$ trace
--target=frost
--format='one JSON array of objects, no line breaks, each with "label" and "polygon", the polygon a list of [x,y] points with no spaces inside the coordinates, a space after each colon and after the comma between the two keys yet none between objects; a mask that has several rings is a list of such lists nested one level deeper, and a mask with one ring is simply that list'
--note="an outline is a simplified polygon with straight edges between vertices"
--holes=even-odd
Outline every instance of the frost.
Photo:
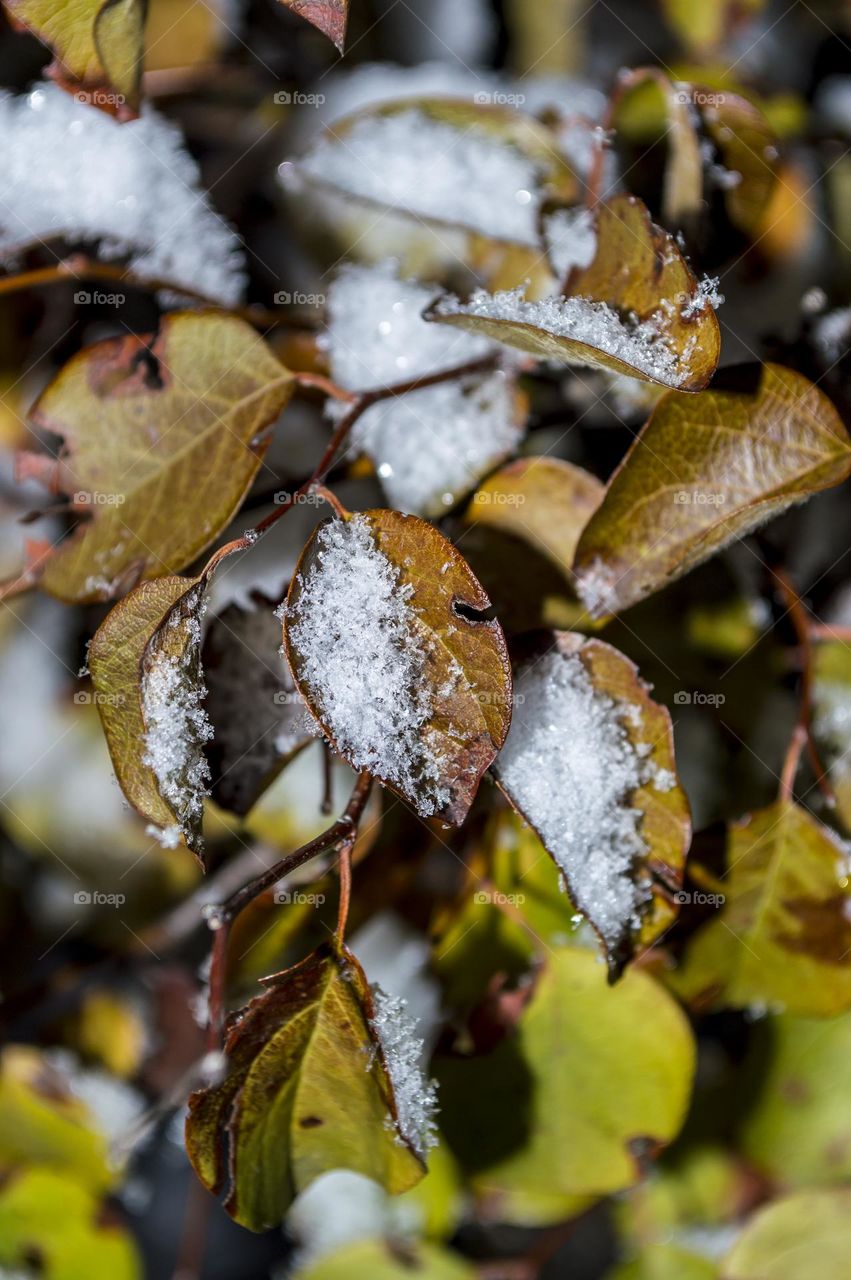
[{"label": "frost", "polygon": [[100,241],[99,256],[104,259],[129,259],[129,267],[142,278],[166,280],[232,305],[240,300],[244,282],[242,254],[237,237],[214,211],[207,194],[199,187],[199,168],[186,151],[179,130],[146,107],[139,119],[122,124],[46,82],[25,97],[0,92],[0,254],[10,255],[22,245],[63,236],[68,241]]},{"label": "frost", "polygon": [[555,274],[560,282],[564,282],[573,267],[588,267],[596,254],[597,240],[593,216],[589,210],[582,208],[557,210],[544,220],[544,239],[549,260]]},{"label": "frost", "polygon": [[154,824],[148,824],[146,827],[146,834],[151,835],[163,848],[172,849],[178,847],[182,833],[179,824],[172,824],[160,829]]},{"label": "frost", "polygon": [[[142,705],[146,730],[144,763],[154,771],[161,795],[175,814],[184,836],[201,820],[204,796],[209,793],[210,771],[202,747],[214,734],[204,708],[206,692],[199,665],[201,626],[196,612],[201,602],[195,592],[174,612],[166,625],[154,638],[146,656],[142,684]],[[187,629],[186,643],[176,652],[172,651],[169,632],[177,628]]]},{"label": "frost", "polygon": [[627,928],[636,924],[644,898],[632,875],[636,861],[648,852],[640,833],[641,812],[630,803],[633,792],[644,784],[668,791],[676,779],[647,759],[651,747],[630,742],[626,725],[633,722],[639,709],[617,701],[596,690],[580,657],[553,651],[520,674],[515,687],[517,706],[508,739],[497,761],[497,774],[568,879],[571,897],[579,909],[589,915],[608,946],[616,945]]},{"label": "frost", "polygon": [[[480,479],[515,448],[524,431],[517,420],[511,383],[504,372],[494,371],[424,388],[372,405],[355,425],[351,442],[373,460],[391,505],[409,513],[432,516],[441,513],[447,504],[474,488]],[[393,262],[386,262],[374,267],[348,267],[336,278],[329,296],[329,325],[327,338],[333,378],[350,391],[385,385],[453,368],[488,355],[499,348],[484,338],[424,321],[421,313],[439,290],[415,282],[398,280]]]},{"label": "frost", "polygon": [[421,1158],[439,1142],[434,1118],[437,1107],[437,1086],[425,1077],[421,1067],[423,1041],[416,1034],[418,1023],[407,1011],[407,1001],[386,994],[378,985],[372,987],[374,1014],[371,1024],[378,1040],[393,1089],[400,1132]]},{"label": "frost", "polygon": [[707,305],[716,310],[724,301],[724,295],[719,292],[720,279],[716,277],[705,277],[698,283],[696,293],[682,307],[681,314],[684,319],[690,319],[706,310]]},{"label": "frost", "polygon": [[491,294],[481,289],[476,291],[465,305],[452,295],[441,298],[436,307],[437,314],[450,315],[461,314],[530,325],[556,336],[583,343],[633,366],[654,379],[677,386],[687,380],[689,371],[681,366],[680,357],[670,346],[653,318],[641,322],[624,320],[608,304],[579,297],[551,298],[533,302],[525,300],[522,288]]},{"label": "frost", "polygon": [[400,788],[423,816],[431,815],[448,803],[449,791],[440,784],[441,758],[428,725],[433,706],[424,675],[429,655],[409,600],[412,588],[399,586],[397,571],[376,544],[365,518],[356,516],[346,521],[333,520],[319,529],[316,538],[316,558],[300,581],[301,592],[289,623],[289,638],[300,658],[302,672],[320,714],[341,752],[356,769],[366,769]]},{"label": "frost", "polygon": [[514,146],[501,141],[474,124],[464,129],[429,118],[425,113],[414,109],[359,119],[341,137],[332,133],[320,139],[298,165],[299,172],[354,196],[416,216],[470,229],[481,234],[534,247],[538,244],[537,221],[540,202],[538,166]]}]

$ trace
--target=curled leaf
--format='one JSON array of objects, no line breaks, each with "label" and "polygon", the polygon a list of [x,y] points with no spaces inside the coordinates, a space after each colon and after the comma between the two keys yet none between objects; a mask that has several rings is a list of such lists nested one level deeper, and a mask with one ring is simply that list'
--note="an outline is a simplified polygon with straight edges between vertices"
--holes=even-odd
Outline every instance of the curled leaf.
[{"label": "curled leaf", "polygon": [[845,1188],[805,1190],[778,1199],[759,1210],[749,1222],[720,1268],[719,1280],[838,1280],[846,1273],[851,1242],[851,1190]]},{"label": "curled leaf", "polygon": [[309,22],[330,39],[342,55],[344,49],[348,16],[349,0],[282,0],[286,7]]},{"label": "curled leaf", "polygon": [[421,519],[388,510],[373,510],[322,524],[305,546],[288,593],[283,638],[296,685],[329,739],[354,768],[367,769],[423,814],[459,825],[468,812],[482,776],[505,739],[510,721],[511,674],[500,624],[480,617],[491,603],[464,559],[436,528]]},{"label": "curled leaf", "polygon": [[437,300],[424,314],[427,319],[467,329],[544,359],[570,364],[591,365],[684,391],[698,391],[706,385],[717,366],[720,344],[718,324],[704,288],[699,287],[670,233],[654,225],[645,206],[633,196],[617,196],[599,210],[597,225],[597,253],[589,266],[571,281],[571,296],[530,302],[523,299],[522,290],[491,294],[479,290],[466,305],[450,295]]},{"label": "curled leaf", "polygon": [[709,390],[696,399],[673,393],[663,397],[609,482],[603,500],[581,536],[574,565],[579,593],[594,616],[625,609],[676,579],[726,545],[793,504],[842,481],[851,473],[851,442],[835,408],[817,387],[798,373],[771,363],[760,367],[756,383],[743,390]]},{"label": "curled leaf", "polygon": [[64,444],[56,462],[24,454],[20,470],[52,473],[52,486],[71,498],[75,515],[89,517],[49,553],[41,568],[41,584],[50,593],[70,602],[111,599],[138,578],[179,571],[213,541],[237,510],[256,473],[268,445],[268,429],[292,394],[293,378],[245,322],[220,312],[177,312],[166,316],[156,337],[111,338],[83,350],[66,365],[39,398],[30,415],[37,426],[62,438]]},{"label": "curled leaf", "polygon": [[851,1007],[851,893],[848,852],[836,835],[801,807],[789,801],[780,801],[730,827],[727,873],[720,886],[720,910],[692,938],[675,986],[688,998],[700,1006],[741,1008],[770,1006],[805,1016],[833,1016]]},{"label": "curled leaf", "polygon": [[670,717],[665,708],[653,702],[634,665],[610,645],[572,633],[556,633],[552,647],[520,666],[515,685],[515,710],[508,739],[494,766],[495,775],[514,807],[531,825],[563,873],[572,901],[591,923],[603,943],[613,978],[638,949],[648,948],[677,917],[676,895],[681,885],[690,832],[688,804],[676,778]]},{"label": "curled leaf", "polygon": [[209,771],[202,749],[211,731],[203,706],[205,691],[200,664],[200,625],[205,583],[204,575],[194,579],[166,577],[141,584],[113,608],[98,630],[89,648],[89,663],[96,699],[115,772],[126,798],[153,827],[162,844],[172,847],[182,838],[201,859],[203,850],[201,824]]},{"label": "curled leaf", "polygon": [[[263,980],[265,991],[232,1020],[225,1044],[229,1072],[222,1082],[191,1095],[186,1126],[187,1151],[201,1181],[216,1194],[227,1181],[226,1209],[240,1224],[257,1231],[280,1224],[290,1200],[323,1173],[344,1167],[372,1178],[394,1195],[414,1185],[426,1171],[417,1147],[418,1135],[404,1131],[392,1069],[375,1026],[376,1006],[361,968],[351,953],[337,954],[325,946],[293,968]],[[225,1141],[231,1150],[227,1164],[224,1157]]]}]

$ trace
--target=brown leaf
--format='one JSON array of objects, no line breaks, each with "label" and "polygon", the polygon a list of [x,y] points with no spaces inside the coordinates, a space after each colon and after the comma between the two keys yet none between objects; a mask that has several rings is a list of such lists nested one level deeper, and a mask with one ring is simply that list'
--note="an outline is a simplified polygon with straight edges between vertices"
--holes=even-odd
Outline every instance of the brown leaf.
[{"label": "brown leaf", "polygon": [[743,390],[711,390],[695,398],[671,393],[663,397],[608,484],[605,497],[581,536],[574,565],[580,594],[595,617],[627,608],[687,572],[726,544],[741,537],[775,514],[823,489],[839,483],[851,473],[851,442],[833,404],[801,374],[769,363],[759,369],[756,385]]},{"label": "brown leaf", "polygon": [[332,41],[341,55],[344,51],[349,5],[348,0],[280,0],[292,11],[312,24]]},{"label": "brown leaf", "polygon": [[304,549],[288,594],[283,639],[296,685],[334,746],[356,769],[366,768],[423,814],[457,825],[465,819],[483,774],[504,741],[510,720],[511,676],[504,640],[499,624],[479,617],[490,602],[464,559],[436,528],[419,518],[381,509],[321,524]]},{"label": "brown leaf", "polygon": [[72,499],[74,514],[91,516],[56,547],[41,568],[41,583],[48,592],[70,602],[110,599],[128,587],[128,579],[178,572],[214,540],[238,509],[260,465],[268,443],[267,429],[292,395],[293,378],[246,323],[225,313],[188,311],[166,315],[157,336],[108,339],[83,350],[66,365],[38,399],[31,416],[36,426],[63,438],[57,473],[58,488]]}]

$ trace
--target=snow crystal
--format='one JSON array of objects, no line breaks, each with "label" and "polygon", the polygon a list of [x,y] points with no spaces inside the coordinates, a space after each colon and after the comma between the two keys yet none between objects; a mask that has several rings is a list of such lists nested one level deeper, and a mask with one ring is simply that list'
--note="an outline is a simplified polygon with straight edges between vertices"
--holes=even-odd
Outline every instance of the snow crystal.
[{"label": "snow crystal", "polygon": [[331,134],[320,138],[296,168],[303,174],[360,198],[403,211],[409,214],[467,228],[488,236],[534,247],[538,244],[537,219],[540,202],[538,165],[518,149],[475,126],[464,129],[435,120],[415,109],[358,119],[342,136]]},{"label": "snow crystal", "polygon": [[590,264],[596,254],[597,240],[593,216],[589,210],[582,208],[556,210],[544,220],[544,238],[549,260],[554,272],[560,282],[564,282],[573,267],[585,268]]},{"label": "snow crystal", "polygon": [[[476,486],[480,478],[514,449],[523,432],[517,420],[510,381],[502,371],[495,371],[425,388],[375,404],[356,422],[351,442],[374,461],[391,505],[409,513],[433,516],[445,509],[445,493],[451,502]],[[337,277],[329,293],[327,342],[334,380],[349,390],[361,390],[451,369],[499,349],[485,338],[424,321],[420,316],[438,289],[397,278],[392,261],[372,267],[348,267]]]},{"label": "snow crystal", "polygon": [[[191,593],[182,608],[175,610],[166,626],[155,638],[146,656],[142,687],[143,714],[146,728],[144,764],[153,770],[162,796],[174,812],[185,835],[199,821],[203,810],[203,797],[209,793],[210,773],[202,745],[214,735],[204,708],[206,689],[198,666],[201,638],[200,620],[194,612],[200,605],[199,593]],[[178,657],[168,649],[168,630],[176,627],[187,627],[189,639]]]},{"label": "snow crystal", "polygon": [[199,186],[199,168],[184,148],[181,132],[146,106],[139,119],[121,124],[47,82],[23,97],[0,91],[0,254],[11,255],[23,244],[61,237],[76,241],[99,240],[101,259],[129,258],[129,267],[141,277],[167,280],[232,306],[240,300],[244,283],[242,255],[237,237],[213,209],[208,196]]},{"label": "snow crystal", "polygon": [[407,1001],[387,994],[375,984],[372,988],[375,1014],[371,1025],[379,1041],[395,1098],[400,1132],[421,1158],[439,1142],[434,1117],[437,1106],[437,1086],[425,1077],[421,1067],[423,1042],[416,1033],[418,1023],[407,1011]]},{"label": "snow crystal", "polygon": [[182,833],[179,824],[171,824],[163,828],[159,828],[154,824],[148,824],[146,827],[146,834],[151,835],[163,848],[172,849],[178,847]]},{"label": "snow crystal", "polygon": [[716,277],[705,277],[698,283],[696,292],[682,307],[681,314],[683,318],[690,319],[706,310],[707,305],[716,310],[724,301],[724,295],[719,292],[720,278]]},{"label": "snow crystal", "polygon": [[655,379],[677,387],[688,379],[689,370],[681,367],[679,354],[671,348],[658,326],[656,317],[642,321],[622,319],[608,304],[579,297],[549,298],[534,302],[525,300],[523,288],[492,293],[478,289],[465,305],[451,294],[440,299],[436,307],[436,315],[467,315],[530,325],[556,336],[583,343],[628,364]]},{"label": "snow crystal", "polygon": [[667,790],[674,784],[673,775],[648,761],[649,745],[643,752],[629,741],[627,730],[634,709],[597,691],[580,657],[553,651],[521,673],[515,685],[517,706],[508,739],[496,762],[496,773],[566,875],[574,904],[591,918],[608,945],[617,945],[626,929],[637,923],[644,897],[632,874],[635,862],[648,852],[640,833],[641,813],[629,803],[633,792],[644,784]]},{"label": "snow crystal", "polygon": [[347,521],[332,520],[317,531],[315,559],[305,575],[299,578],[301,593],[289,625],[289,637],[301,660],[302,675],[340,751],[356,769],[366,769],[403,790],[423,816],[435,813],[449,801],[449,791],[440,785],[441,757],[435,733],[428,728],[433,703],[423,675],[429,657],[423,637],[416,630],[416,613],[410,603],[412,586],[400,587],[397,572],[376,544],[365,518],[357,516]]}]

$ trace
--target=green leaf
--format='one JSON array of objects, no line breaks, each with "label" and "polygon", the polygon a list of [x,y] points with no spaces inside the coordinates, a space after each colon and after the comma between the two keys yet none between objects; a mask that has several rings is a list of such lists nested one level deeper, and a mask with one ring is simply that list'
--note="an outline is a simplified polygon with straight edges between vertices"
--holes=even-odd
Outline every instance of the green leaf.
[{"label": "green leaf", "polygon": [[225,313],[192,311],[167,314],[156,337],[112,338],[84,349],[65,366],[38,399],[31,416],[35,426],[63,438],[64,446],[54,466],[44,458],[24,455],[21,468],[50,474],[53,487],[72,498],[74,515],[91,517],[49,553],[41,568],[41,583],[49,593],[70,602],[111,599],[139,579],[180,571],[217,537],[241,504],[266,452],[269,428],[294,390],[292,377],[247,323]]},{"label": "green leaf", "polygon": [[[571,281],[570,299],[547,299],[530,308],[512,295],[477,295],[465,306],[451,296],[441,297],[424,312],[424,318],[478,333],[544,360],[601,367],[642,380],[693,393],[705,387],[717,366],[720,347],[718,322],[670,233],[651,222],[648,210],[636,197],[623,195],[600,207],[597,219],[597,253],[590,266]],[[579,303],[606,304],[607,312],[591,312],[584,306],[574,315]]]},{"label": "green leaf", "polygon": [[848,877],[848,852],[833,832],[792,801],[780,801],[730,827],[727,874],[720,887],[725,898],[721,911],[698,931],[688,947],[681,972],[673,980],[682,994],[702,1006],[743,1008],[767,1005],[796,1014],[830,1016],[851,1007],[851,884]]},{"label": "green leaf", "polygon": [[848,1259],[851,1252],[851,1190],[802,1191],[776,1201],[760,1211],[754,1216],[721,1267],[719,1280],[844,1280],[848,1272]]},{"label": "green leaf", "polygon": [[835,1086],[844,1078],[851,1055],[851,1013],[826,1020],[779,1015],[760,1023],[754,1054],[759,1075],[744,1118],[740,1138],[743,1153],[763,1173],[780,1186],[794,1188],[847,1181],[851,1176],[851,1105],[846,1090]]},{"label": "green leaf", "polygon": [[440,1059],[436,1066],[440,1084],[442,1128],[461,1162],[471,1172],[475,1188],[501,1220],[534,1226],[556,1221],[576,1211],[577,1198],[602,1196],[630,1186],[639,1178],[641,1160],[678,1134],[687,1106],[694,1067],[694,1044],[687,1020],[669,996],[647,975],[631,969],[616,987],[607,987],[605,968],[591,951],[564,947],[549,954],[532,997],[521,1014],[516,1031],[486,1056]]},{"label": "green leaf", "polygon": [[113,114],[135,114],[139,107],[146,5],[142,0],[56,0],[6,0],[6,7],[11,17],[53,49],[55,57],[47,72],[70,93],[87,93],[93,105]]},{"label": "green leaf", "polygon": [[765,224],[765,216],[777,183],[777,139],[774,131],[758,107],[740,95],[725,90],[713,93],[698,88],[695,93],[712,102],[700,108],[705,129],[717,150],[719,160],[726,170],[739,175],[739,181],[725,190],[724,199],[731,222],[746,235],[756,240]]},{"label": "green leaf", "polygon": [[[225,1208],[240,1223],[257,1232],[280,1223],[290,1201],[323,1172],[344,1167],[372,1178],[393,1195],[408,1189],[422,1177],[426,1166],[401,1130],[390,1076],[371,1021],[374,1011],[369,987],[356,959],[348,952],[338,955],[325,946],[288,971],[263,980],[266,990],[231,1021],[226,1042],[228,1074],[222,1084],[192,1094],[186,1128],[187,1151],[201,1181],[216,1194],[228,1180]],[[223,1148],[226,1135],[230,1148],[229,1164],[225,1163]]]},{"label": "green leaf", "polygon": [[[531,660],[520,665],[515,686],[515,711],[509,738],[492,771],[515,809],[530,823],[564,875],[571,899],[594,927],[604,946],[613,977],[637,951],[647,949],[674,921],[691,831],[688,804],[676,778],[671,721],[667,709],[652,700],[633,663],[610,645],[575,633],[552,633],[545,653],[536,645]],[[626,792],[609,794],[609,780],[618,770],[634,783]]]},{"label": "green leaf", "polygon": [[103,1221],[103,1206],[91,1191],[68,1176],[46,1169],[26,1169],[17,1174],[0,1190],[0,1263],[5,1268],[24,1268],[37,1256],[40,1264],[38,1274],[48,1280],[135,1280],[142,1276],[141,1267],[131,1236],[115,1225]]},{"label": "green leaf", "polygon": [[584,611],[575,594],[572,576],[574,554],[581,533],[602,498],[604,486],[591,474],[561,459],[543,456],[519,459],[495,471],[474,494],[462,516],[464,530],[457,540],[490,596],[503,627],[518,631],[543,626],[567,627],[576,623]]},{"label": "green leaf", "polygon": [[606,1280],[717,1280],[718,1274],[717,1264],[675,1244],[658,1243],[643,1247],[637,1257],[607,1273]]},{"label": "green leaf", "polygon": [[458,826],[464,820],[482,777],[505,739],[510,719],[512,677],[500,624],[479,617],[491,603],[464,559],[439,531],[425,520],[378,508],[321,524],[304,549],[288,592],[283,640],[296,687],[338,752],[356,768],[366,768],[421,813]]},{"label": "green leaf", "polygon": [[332,41],[342,56],[344,49],[348,18],[349,0],[281,0],[285,6],[312,24]]},{"label": "green leaf", "polygon": [[580,537],[575,566],[579,592],[594,616],[625,609],[672,581],[789,506],[842,481],[851,473],[851,441],[832,403],[802,375],[773,364],[762,365],[754,390],[709,390],[697,398],[671,393],[663,397],[609,482],[604,498]]},{"label": "green leaf", "polygon": [[200,619],[203,609],[206,573],[197,578],[165,577],[142,583],[111,610],[91,641],[88,660],[98,708],[116,775],[128,802],[159,832],[162,843],[175,846],[182,837],[203,863],[202,824],[205,726],[203,711],[204,686],[200,663]]},{"label": "green leaf", "polygon": [[312,1265],[295,1273],[296,1280],[410,1280],[413,1275],[419,1280],[474,1280],[476,1273],[470,1265],[447,1251],[428,1244],[419,1244],[398,1249],[377,1241],[369,1240],[347,1245],[323,1257]]},{"label": "green leaf", "polygon": [[42,1165],[71,1177],[79,1186],[103,1193],[114,1184],[116,1175],[109,1162],[106,1141],[96,1129],[89,1111],[68,1089],[61,1075],[33,1048],[11,1045],[5,1049],[0,1064],[0,1169],[6,1172],[21,1165]]}]

